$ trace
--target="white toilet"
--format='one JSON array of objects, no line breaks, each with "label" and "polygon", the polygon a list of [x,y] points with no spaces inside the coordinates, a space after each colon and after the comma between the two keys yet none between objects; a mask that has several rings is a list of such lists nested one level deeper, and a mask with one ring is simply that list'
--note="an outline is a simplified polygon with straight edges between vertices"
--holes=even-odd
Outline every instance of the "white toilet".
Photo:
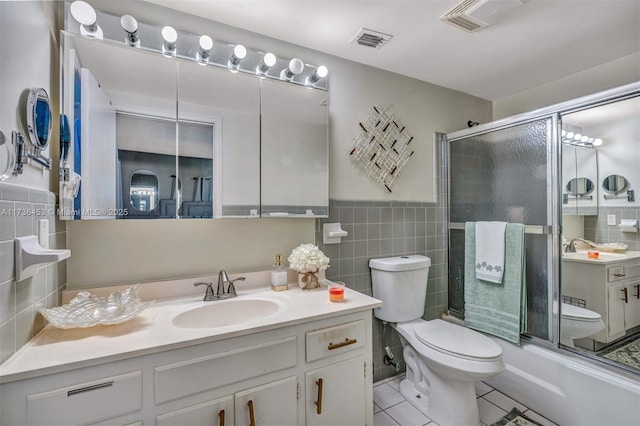
[{"label": "white toilet", "polygon": [[428,321],[422,320],[426,298],[428,273],[431,262],[428,257],[412,255],[369,260],[372,277],[373,296],[384,302],[383,306],[375,309],[373,314],[380,320],[391,323],[400,335],[404,347],[403,352],[406,368],[406,377],[400,384],[401,395],[435,422],[443,426],[456,425],[480,425],[474,382],[499,374],[505,368],[501,347],[489,338],[475,331],[439,319]]},{"label": "white toilet", "polygon": [[601,318],[601,315],[595,312],[562,302],[561,309],[560,334],[560,341],[563,345],[574,348],[574,339],[584,338],[592,335],[604,329],[605,326]]}]

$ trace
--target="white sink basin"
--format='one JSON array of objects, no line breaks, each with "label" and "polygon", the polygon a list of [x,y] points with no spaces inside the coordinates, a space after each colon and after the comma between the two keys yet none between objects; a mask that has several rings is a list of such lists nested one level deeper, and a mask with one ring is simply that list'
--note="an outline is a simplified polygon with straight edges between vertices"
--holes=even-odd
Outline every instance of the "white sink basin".
[{"label": "white sink basin", "polygon": [[196,307],[181,313],[174,318],[172,322],[175,327],[182,328],[210,328],[231,326],[253,321],[267,317],[276,313],[280,310],[280,305],[274,301],[259,299],[251,299],[235,298],[230,300],[206,302],[206,304]]}]

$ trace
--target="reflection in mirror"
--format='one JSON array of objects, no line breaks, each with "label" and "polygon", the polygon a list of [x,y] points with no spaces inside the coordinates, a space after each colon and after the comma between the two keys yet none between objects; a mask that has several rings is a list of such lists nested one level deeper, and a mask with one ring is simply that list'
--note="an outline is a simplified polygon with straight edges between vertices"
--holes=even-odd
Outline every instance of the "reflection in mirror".
[{"label": "reflection in mirror", "polygon": [[[260,164],[260,80],[252,75],[238,73],[179,59],[179,95],[178,99],[179,131],[179,175],[183,184],[181,217],[213,217],[239,217],[258,217],[260,198],[259,176]],[[201,160],[201,167],[194,167],[197,159]]]},{"label": "reflection in mirror", "polygon": [[129,192],[130,198],[130,203],[132,207],[141,212],[149,212],[155,209],[158,204],[158,178],[153,172],[146,170],[138,170],[132,174],[130,181],[130,188]]},{"label": "reflection in mirror", "polygon": [[33,88],[29,93],[27,101],[27,109],[26,113],[27,121],[27,129],[32,143],[38,148],[42,150],[48,146],[51,129],[51,112],[48,94],[43,88]]},{"label": "reflection in mirror", "polygon": [[602,187],[603,186],[604,191],[610,194],[617,195],[621,193],[627,189],[628,182],[624,176],[618,175],[610,175],[603,179]]},{"label": "reflection in mirror", "polygon": [[590,179],[582,177],[574,178],[570,180],[566,187],[567,192],[572,195],[576,196],[580,196],[589,194],[593,191],[594,187],[593,183]]},{"label": "reflection in mirror", "polygon": [[261,115],[261,211],[263,216],[304,215],[326,217],[328,213],[328,92],[288,84],[278,81],[262,80]]},{"label": "reflection in mirror", "polygon": [[[563,254],[561,269],[560,341],[561,345],[638,373],[640,368],[637,358],[629,357],[629,350],[640,341],[640,304],[634,304],[638,274],[630,271],[638,248],[635,233],[631,238],[607,225],[608,216],[637,217],[639,206],[625,196],[615,196],[629,190],[640,177],[640,97],[636,96],[595,106],[564,115],[561,121],[578,128],[581,133],[602,138],[603,144],[597,147],[598,160],[593,166],[600,177],[596,179],[584,169],[578,169],[577,174],[565,175],[565,151],[563,145],[563,182],[568,182],[570,178],[585,177],[594,182],[594,198],[600,188],[606,194],[598,196],[607,202],[598,216],[575,216],[573,229],[569,230],[567,216],[562,217],[563,234],[569,240],[578,237],[603,245],[623,242],[629,244],[629,250],[623,253],[598,250],[598,259],[586,257],[578,258]],[[610,275],[607,280],[607,272],[613,270],[624,273]],[[572,162],[569,166],[581,165],[580,161]],[[609,206],[616,206],[616,210],[609,210]],[[593,278],[601,275],[605,280]]]},{"label": "reflection in mirror", "polygon": [[[177,64],[176,60],[114,43],[63,33],[63,67],[62,121],[68,123],[66,138],[69,142],[69,152],[61,167],[61,198],[62,218],[89,219],[119,219],[177,217],[177,205],[163,202],[170,199],[171,175],[177,175],[176,158],[176,84]],[[130,195],[132,176],[138,170],[147,170],[158,176],[157,206],[151,207],[147,202],[144,211],[132,205]],[[78,184],[71,178],[80,179],[80,190],[75,197],[73,189]]]}]

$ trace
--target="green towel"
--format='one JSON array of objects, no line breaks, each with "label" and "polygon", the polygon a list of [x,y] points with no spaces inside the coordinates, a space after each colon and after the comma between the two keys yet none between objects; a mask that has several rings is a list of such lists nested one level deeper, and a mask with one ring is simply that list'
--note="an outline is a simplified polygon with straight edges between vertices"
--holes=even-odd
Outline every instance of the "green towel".
[{"label": "green towel", "polygon": [[505,232],[505,267],[502,285],[480,280],[475,277],[475,222],[467,222],[465,228],[465,276],[464,289],[465,311],[465,325],[471,328],[497,336],[514,343],[518,344],[520,340],[520,334],[526,330],[526,294],[525,273],[524,224],[507,224]]}]

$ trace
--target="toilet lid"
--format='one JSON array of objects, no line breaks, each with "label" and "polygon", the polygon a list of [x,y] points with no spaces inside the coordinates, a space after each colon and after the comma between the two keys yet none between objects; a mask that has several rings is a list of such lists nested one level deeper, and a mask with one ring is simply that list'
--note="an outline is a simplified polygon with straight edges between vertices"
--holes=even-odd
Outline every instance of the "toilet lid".
[{"label": "toilet lid", "polygon": [[590,310],[565,303],[562,303],[561,309],[561,316],[567,318],[583,321],[597,321],[601,319],[601,315],[596,312]]},{"label": "toilet lid", "polygon": [[415,333],[417,338],[424,344],[435,350],[447,353],[454,356],[478,359],[493,359],[502,356],[502,350],[500,346],[489,338],[473,330],[460,326],[455,325],[441,320],[431,320],[415,326]]}]

